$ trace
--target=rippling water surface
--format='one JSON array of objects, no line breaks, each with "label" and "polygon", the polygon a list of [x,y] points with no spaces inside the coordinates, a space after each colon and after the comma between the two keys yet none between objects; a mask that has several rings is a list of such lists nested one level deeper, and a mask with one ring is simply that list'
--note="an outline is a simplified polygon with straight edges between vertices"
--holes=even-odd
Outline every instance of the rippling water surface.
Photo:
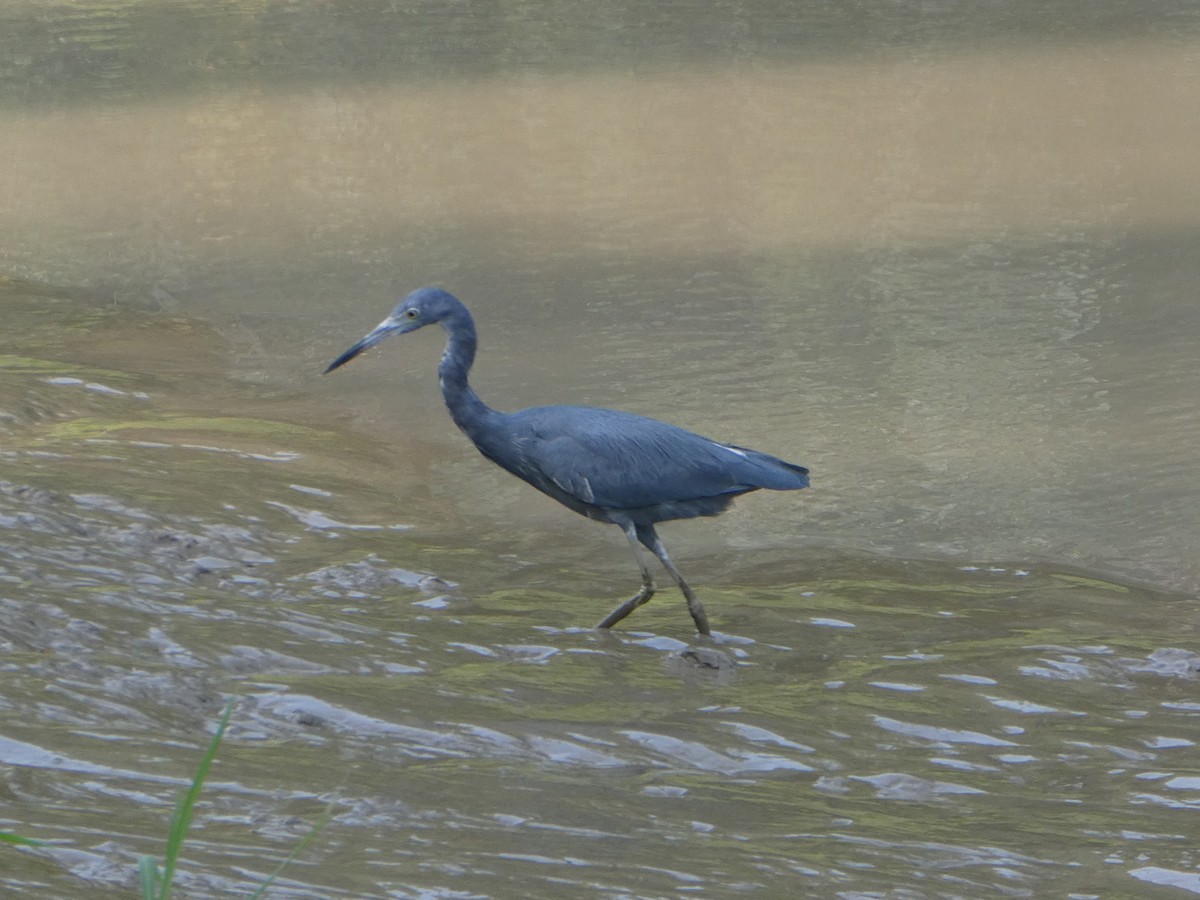
[{"label": "rippling water surface", "polygon": [[[712,645],[692,644],[683,601],[666,591],[610,636],[588,628],[632,578],[614,533],[609,554],[589,557],[606,533],[583,522],[574,559],[514,556],[511,536],[485,532],[457,542],[405,522],[403,503],[372,502],[372,485],[339,464],[349,456],[373,472],[370,443],[254,415],[256,392],[227,385],[221,417],[185,407],[190,379],[9,356],[1,375],[9,407],[1,497],[3,826],[50,842],[38,851],[7,850],[2,882],[12,896],[129,895],[139,854],[161,853],[170,806],[193,770],[227,696],[239,697],[179,872],[188,896],[228,896],[259,884],[331,802],[333,821],[275,890],[280,896],[652,896],[853,892],[939,896],[1124,895],[1154,884],[1192,885],[1200,723],[1192,600],[1119,584],[1060,567],[913,562],[760,547],[689,560],[719,633]],[[129,330],[124,314],[70,309],[55,331],[89,330],[94,341],[71,356],[106,356],[105,338]],[[185,322],[149,321],[161,341],[181,349],[197,338]],[[55,308],[55,301],[9,295],[10,310]]]},{"label": "rippling water surface", "polygon": [[[1081,3],[927,4],[592,4],[546,16],[545,4],[7,4],[0,12],[0,314],[0,829],[47,842],[37,849],[0,844],[0,895],[19,897],[130,897],[141,854],[162,854],[174,799],[190,780],[228,698],[237,700],[179,867],[181,897],[249,895],[329,808],[332,820],[271,891],[286,897],[1166,897],[1200,893],[1197,590],[1200,585],[1200,375],[1195,352],[1200,149],[1195,128],[1200,19],[1190,2]],[[716,640],[695,642],[682,599],[667,589],[609,635],[589,627],[638,585],[623,537],[565,511],[480,459],[444,416],[434,374],[440,335],[414,334],[321,379],[323,366],[382,317],[398,291],[439,281],[471,303],[483,335],[476,385],[497,408],[573,401],[631,409],[812,466],[811,491],[747,496],[722,519],[668,524],[662,536],[709,609]]]}]

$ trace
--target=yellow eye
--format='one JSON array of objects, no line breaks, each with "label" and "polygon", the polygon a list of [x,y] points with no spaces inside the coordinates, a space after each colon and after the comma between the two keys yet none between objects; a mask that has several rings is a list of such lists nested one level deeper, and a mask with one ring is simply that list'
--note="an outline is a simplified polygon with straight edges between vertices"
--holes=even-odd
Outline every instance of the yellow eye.
[{"label": "yellow eye", "polygon": [[406,310],[404,314],[407,319],[413,320],[418,318],[419,312],[415,309],[411,308]]}]

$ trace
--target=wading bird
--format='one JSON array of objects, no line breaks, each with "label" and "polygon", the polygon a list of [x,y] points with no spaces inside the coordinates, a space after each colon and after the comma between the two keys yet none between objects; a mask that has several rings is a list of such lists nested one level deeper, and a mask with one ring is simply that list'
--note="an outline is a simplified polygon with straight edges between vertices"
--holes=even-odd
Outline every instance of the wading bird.
[{"label": "wading bird", "polygon": [[434,323],[442,325],[449,339],[438,369],[442,393],[452,419],[484,456],[580,515],[621,527],[630,543],[641,571],[642,585],[636,594],[616,608],[596,626],[607,630],[650,599],[657,588],[640,544],[656,556],[681,590],[700,635],[711,634],[703,606],[675,566],[655,530],[656,522],[721,514],[739,495],[760,489],[795,490],[808,487],[808,469],[747,448],[715,441],[654,419],[607,409],[565,405],[536,407],[505,414],[484,404],[467,381],[476,354],[477,336],[473,318],[463,303],[444,290],[425,286],[403,298],[385,320],[328,365],[327,374],[391,335],[408,333]]}]

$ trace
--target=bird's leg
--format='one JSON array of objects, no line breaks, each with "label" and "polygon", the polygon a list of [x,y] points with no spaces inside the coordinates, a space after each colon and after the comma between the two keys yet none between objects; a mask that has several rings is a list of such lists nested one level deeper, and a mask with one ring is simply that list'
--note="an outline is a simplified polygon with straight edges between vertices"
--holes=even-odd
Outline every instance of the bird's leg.
[{"label": "bird's leg", "polygon": [[642,587],[635,595],[615,609],[595,627],[602,629],[608,629],[624,618],[634,610],[651,599],[656,589],[652,574],[638,544],[638,535],[634,526],[630,523],[624,530],[640,568],[642,577]]},{"label": "bird's leg", "polygon": [[688,610],[694,621],[698,631],[701,635],[710,636],[711,632],[705,612],[701,603],[684,579],[670,558],[664,546],[651,525],[639,530],[639,537],[645,545],[649,547],[670,574],[684,595],[687,603]]}]

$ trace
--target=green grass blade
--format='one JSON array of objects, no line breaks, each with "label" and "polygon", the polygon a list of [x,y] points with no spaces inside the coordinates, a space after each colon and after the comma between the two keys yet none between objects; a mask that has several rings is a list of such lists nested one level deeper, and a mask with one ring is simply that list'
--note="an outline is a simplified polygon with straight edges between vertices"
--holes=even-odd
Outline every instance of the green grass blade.
[{"label": "green grass blade", "polygon": [[282,872],[286,866],[290,864],[326,826],[332,817],[334,806],[334,801],[330,801],[325,810],[314,825],[291,852],[276,868],[252,896],[250,900],[258,900],[264,895],[266,891]]},{"label": "green grass blade", "polygon": [[160,871],[156,859],[148,854],[139,858],[139,874],[143,900],[157,900],[161,890],[160,879]]},{"label": "green grass blade", "polygon": [[42,846],[46,843],[40,840],[24,837],[10,832],[0,831],[0,842],[17,845],[32,846]]},{"label": "green grass blade", "polygon": [[195,803],[214,760],[229,721],[236,698],[231,698],[225,708],[214,735],[188,790],[179,799],[171,822],[167,843],[165,862],[160,882],[159,900],[168,900],[176,866],[191,821]]}]

